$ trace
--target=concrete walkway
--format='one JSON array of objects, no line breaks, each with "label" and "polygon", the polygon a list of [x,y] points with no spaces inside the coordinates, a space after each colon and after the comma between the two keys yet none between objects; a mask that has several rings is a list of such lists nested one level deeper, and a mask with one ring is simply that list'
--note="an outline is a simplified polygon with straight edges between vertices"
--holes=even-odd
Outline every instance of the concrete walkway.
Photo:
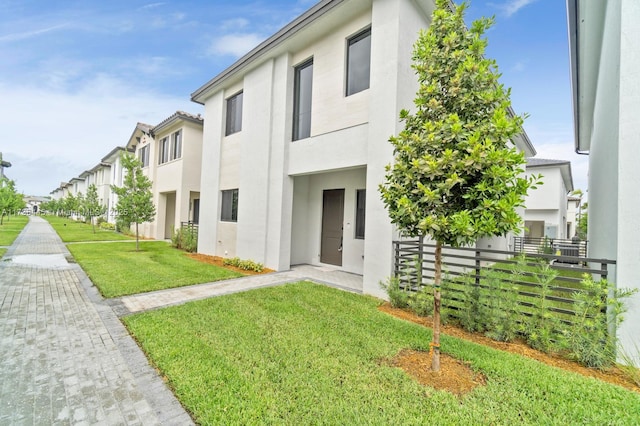
[{"label": "concrete walkway", "polygon": [[108,302],[116,313],[119,316],[181,304],[191,301],[260,288],[307,280],[352,292],[362,293],[363,284],[362,276],[341,271],[331,267],[323,266],[300,265],[294,267],[289,271],[250,276],[227,280],[163,290],[127,296],[117,299],[110,299]]},{"label": "concrete walkway", "polygon": [[157,374],[119,320],[118,316],[185,303],[189,301],[258,288],[305,280],[309,280],[353,292],[362,293],[362,276],[344,272],[331,267],[303,265],[294,267],[289,271],[247,277],[128,296],[117,299],[104,300],[79,266],[74,263],[70,254],[53,229],[43,218],[33,217],[0,262],[0,425],[189,425],[194,423]]},{"label": "concrete walkway", "polygon": [[145,357],[111,309],[102,299],[79,266],[69,262],[71,255],[46,220],[31,216],[30,221],[0,263],[0,425],[186,425],[194,423],[148,363]]}]

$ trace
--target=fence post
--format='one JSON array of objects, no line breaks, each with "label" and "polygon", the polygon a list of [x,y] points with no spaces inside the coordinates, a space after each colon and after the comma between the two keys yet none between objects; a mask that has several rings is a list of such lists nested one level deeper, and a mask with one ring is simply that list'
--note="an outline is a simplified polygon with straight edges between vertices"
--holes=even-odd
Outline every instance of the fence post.
[{"label": "fence post", "polygon": [[400,246],[399,241],[395,241],[391,244],[393,244],[395,253],[394,268],[394,276],[398,277],[399,275],[400,250]]},{"label": "fence post", "polygon": [[481,285],[480,284],[481,260],[480,262],[481,251],[476,249],[475,254],[475,285],[477,286]]}]

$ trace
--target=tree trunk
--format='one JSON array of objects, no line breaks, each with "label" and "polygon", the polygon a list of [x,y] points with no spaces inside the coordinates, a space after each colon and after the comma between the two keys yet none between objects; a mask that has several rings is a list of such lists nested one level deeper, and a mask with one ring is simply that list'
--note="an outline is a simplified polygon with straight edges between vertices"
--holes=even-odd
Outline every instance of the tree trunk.
[{"label": "tree trunk", "polygon": [[434,289],[434,301],[433,324],[433,338],[431,348],[433,352],[432,357],[432,371],[436,372],[440,372],[440,317],[441,295],[440,289],[442,277],[441,269],[442,263],[442,245],[440,241],[436,241],[435,258],[435,266]]},{"label": "tree trunk", "polygon": [[93,231],[94,235],[96,233],[95,228],[95,223],[93,222],[93,218],[94,217],[90,216],[90,220],[92,224]]},{"label": "tree trunk", "polygon": [[136,221],[136,251],[139,251],[139,245],[138,228],[138,224]]}]

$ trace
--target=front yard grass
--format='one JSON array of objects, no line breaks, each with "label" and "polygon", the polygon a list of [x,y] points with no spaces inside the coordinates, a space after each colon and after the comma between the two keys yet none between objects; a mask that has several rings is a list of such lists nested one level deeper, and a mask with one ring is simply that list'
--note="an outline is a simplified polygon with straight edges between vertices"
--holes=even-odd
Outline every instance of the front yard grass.
[{"label": "front yard grass", "polygon": [[443,352],[469,363],[471,367],[487,376],[487,384],[462,397],[420,385],[401,370],[385,362],[405,348],[428,350],[432,330],[389,316],[377,310],[378,300],[306,282],[302,282],[213,298],[126,317],[124,322],[153,362],[166,377],[177,396],[199,424],[480,424],[634,424],[640,416],[640,395],[622,388],[545,365],[537,361],[448,336],[442,336]]},{"label": "front yard grass", "polygon": [[75,259],[104,296],[108,298],[220,280],[239,277],[240,273],[197,261],[188,257],[187,253],[171,247],[169,243],[162,241],[140,241],[140,251],[135,251],[135,244],[128,242],[120,242],[81,244],[69,244],[67,247]]},{"label": "front yard grass", "polygon": [[0,224],[0,246],[10,246],[14,241],[28,222],[28,216],[20,215],[11,216],[11,217],[4,217],[2,226]]},{"label": "front yard grass", "polygon": [[95,234],[92,225],[66,218],[51,215],[41,216],[48,221],[61,238],[63,242],[105,241],[130,240],[134,237],[129,236],[110,230],[101,229],[99,226],[95,225]]}]

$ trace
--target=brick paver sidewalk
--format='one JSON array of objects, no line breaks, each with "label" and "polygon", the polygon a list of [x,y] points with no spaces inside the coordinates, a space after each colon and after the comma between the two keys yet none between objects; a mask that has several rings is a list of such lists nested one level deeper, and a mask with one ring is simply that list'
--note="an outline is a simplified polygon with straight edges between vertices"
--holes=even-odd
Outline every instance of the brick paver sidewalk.
[{"label": "brick paver sidewalk", "polygon": [[68,262],[70,256],[64,245],[48,223],[41,218],[31,217],[29,223],[0,263],[0,425],[63,425],[104,424],[179,425],[192,424],[191,419],[147,362],[144,356],[110,308],[101,298],[79,266]]}]

